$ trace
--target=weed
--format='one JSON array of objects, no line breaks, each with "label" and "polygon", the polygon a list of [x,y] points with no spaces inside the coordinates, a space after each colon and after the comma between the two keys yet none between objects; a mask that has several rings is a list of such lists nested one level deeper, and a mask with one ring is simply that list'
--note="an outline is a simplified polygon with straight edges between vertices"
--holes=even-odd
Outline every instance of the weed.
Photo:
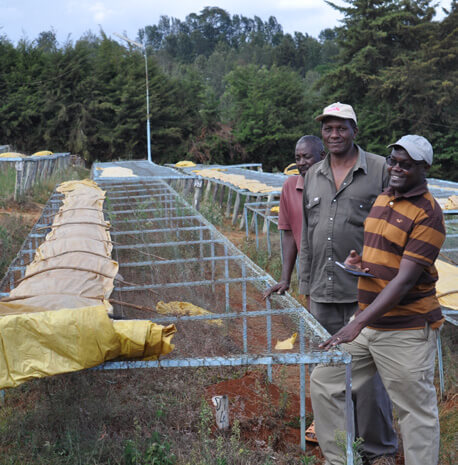
[{"label": "weed", "polygon": [[174,465],[176,462],[176,457],[170,450],[170,444],[164,440],[159,433],[155,431],[152,434],[145,451],[141,451],[138,440],[126,440],[123,453],[124,461],[126,465]]},{"label": "weed", "polygon": [[16,174],[16,170],[12,167],[8,166],[10,167],[0,169],[0,207],[4,207],[7,199],[13,196],[15,187]]},{"label": "weed", "polygon": [[[362,445],[364,441],[362,438],[357,438],[353,441],[352,446],[354,465],[363,465],[363,459],[361,455],[362,449]],[[345,463],[347,460],[347,436],[346,432],[342,431],[336,431],[335,436],[335,440],[338,447],[342,450],[344,461]]]},{"label": "weed", "polygon": [[204,200],[200,206],[200,213],[211,223],[216,226],[221,226],[223,222],[223,215],[220,205],[210,200]]},{"label": "weed", "polygon": [[310,456],[302,456],[301,459],[301,464],[304,465],[313,465],[318,463],[318,459],[314,456],[312,455]]},{"label": "weed", "polygon": [[40,181],[33,186],[30,192],[26,194],[26,198],[33,198],[37,202],[42,204],[46,203],[57,185],[65,181],[75,180],[79,180],[89,176],[89,170],[79,167],[72,167],[65,170],[58,171],[47,178],[47,179]]}]

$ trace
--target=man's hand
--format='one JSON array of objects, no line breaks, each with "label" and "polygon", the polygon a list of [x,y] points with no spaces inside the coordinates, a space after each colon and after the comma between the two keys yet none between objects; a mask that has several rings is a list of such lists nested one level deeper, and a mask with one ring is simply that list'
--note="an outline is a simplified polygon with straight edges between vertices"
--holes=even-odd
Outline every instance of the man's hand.
[{"label": "man's hand", "polygon": [[369,272],[369,268],[366,268],[362,269],[361,265],[362,261],[362,257],[354,250],[351,250],[349,255],[347,257],[344,262],[344,264],[347,268],[352,269],[359,271]]},{"label": "man's hand", "polygon": [[269,297],[274,293],[276,293],[280,295],[283,295],[289,288],[289,283],[282,281],[269,288],[264,292],[263,297],[264,300]]},{"label": "man's hand", "polygon": [[320,344],[319,348],[326,350],[328,350],[338,345],[343,343],[347,343],[353,341],[359,334],[364,327],[355,319],[354,319],[342,328],[334,335],[326,341]]}]

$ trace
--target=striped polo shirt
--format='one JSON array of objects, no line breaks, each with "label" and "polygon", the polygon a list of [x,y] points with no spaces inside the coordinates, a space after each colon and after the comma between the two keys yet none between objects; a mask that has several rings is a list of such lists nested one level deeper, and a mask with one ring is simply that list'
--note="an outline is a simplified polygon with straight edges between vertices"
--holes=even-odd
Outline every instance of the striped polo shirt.
[{"label": "striped polo shirt", "polygon": [[428,190],[426,182],[403,194],[396,194],[390,187],[378,196],[365,222],[364,233],[364,245],[362,257],[362,268],[368,268],[375,278],[360,278],[358,284],[358,297],[361,309],[366,308],[398,273],[402,258],[411,260],[423,266],[423,272],[415,285],[394,308],[368,326],[372,328],[384,330],[411,329],[424,328],[426,321],[433,327],[439,327],[444,321],[436,294],[435,286],[438,276],[434,263],[445,239],[445,228],[442,210]]}]

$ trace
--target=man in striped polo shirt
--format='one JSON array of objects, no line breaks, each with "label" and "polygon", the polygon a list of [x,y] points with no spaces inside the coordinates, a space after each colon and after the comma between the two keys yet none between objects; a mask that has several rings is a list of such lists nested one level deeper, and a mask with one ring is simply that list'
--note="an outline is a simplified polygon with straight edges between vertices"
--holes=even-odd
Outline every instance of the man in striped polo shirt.
[{"label": "man in striped polo shirt", "polygon": [[[374,277],[360,277],[358,285],[360,309],[349,323],[319,347],[327,350],[339,344],[352,355],[353,388],[356,389],[377,371],[380,375],[399,416],[406,465],[434,465],[438,463],[439,441],[439,425],[434,376],[434,365],[436,350],[436,332],[443,322],[440,306],[435,295],[436,270],[434,264],[445,238],[445,228],[441,209],[427,189],[426,174],[433,160],[433,150],[426,138],[416,135],[406,135],[390,146],[393,150],[387,160],[390,182],[389,186],[376,200],[365,222],[362,258],[353,249],[346,261],[347,265],[369,273]],[[328,464],[343,464],[342,452],[335,443],[335,431],[345,429],[343,413],[345,402],[345,367],[318,366],[312,373],[311,394],[318,439]]]}]

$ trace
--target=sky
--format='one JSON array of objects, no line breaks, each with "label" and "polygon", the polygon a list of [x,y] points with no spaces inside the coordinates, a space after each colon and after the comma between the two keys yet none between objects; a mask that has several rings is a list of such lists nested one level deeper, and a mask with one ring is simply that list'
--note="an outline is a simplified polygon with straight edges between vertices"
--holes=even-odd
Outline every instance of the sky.
[{"label": "sky", "polygon": [[[218,6],[232,15],[237,14],[252,18],[256,15],[266,22],[271,15],[275,17],[286,33],[302,32],[317,38],[322,29],[338,27],[341,14],[321,0],[206,0],[202,1],[192,0],[0,0],[0,35],[6,35],[9,40],[16,44],[19,39],[35,40],[40,32],[54,30],[59,43],[62,44],[69,39],[75,41],[88,31],[98,34],[101,28],[110,37],[116,38],[112,33],[120,33],[134,40],[140,28],[157,23],[161,15],[178,18],[183,21],[189,13],[198,13],[206,6]],[[438,0],[441,6],[449,8],[451,0]],[[436,19],[441,19],[443,15],[438,7]],[[337,0],[333,3],[343,4],[342,0]]]}]

